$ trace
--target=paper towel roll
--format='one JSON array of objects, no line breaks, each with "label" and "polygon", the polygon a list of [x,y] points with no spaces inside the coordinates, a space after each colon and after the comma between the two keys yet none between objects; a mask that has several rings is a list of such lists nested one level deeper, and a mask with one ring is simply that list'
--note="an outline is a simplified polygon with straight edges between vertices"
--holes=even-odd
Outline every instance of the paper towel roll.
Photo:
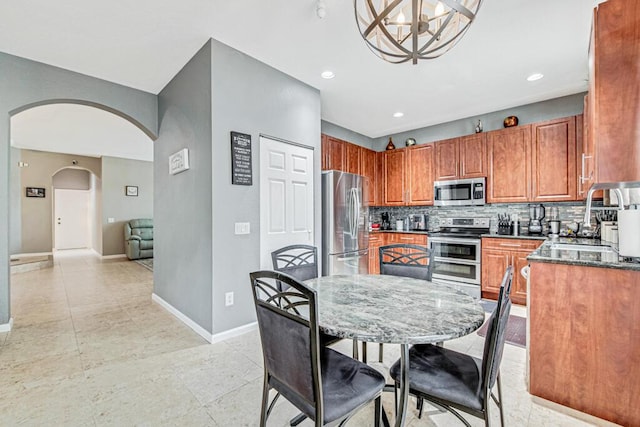
[{"label": "paper towel roll", "polygon": [[619,255],[629,257],[640,257],[640,210],[626,210],[622,211],[618,211],[618,225],[619,251]]}]

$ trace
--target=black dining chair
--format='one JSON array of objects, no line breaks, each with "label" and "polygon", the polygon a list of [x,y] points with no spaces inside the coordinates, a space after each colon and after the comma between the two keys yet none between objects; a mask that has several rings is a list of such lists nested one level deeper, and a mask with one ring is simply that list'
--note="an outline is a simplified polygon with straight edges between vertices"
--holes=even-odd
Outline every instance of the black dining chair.
[{"label": "black dining chair", "polygon": [[[303,281],[319,277],[318,276],[317,248],[314,246],[299,244],[284,247],[272,252],[271,256],[274,270],[285,273],[295,278],[300,281]],[[321,345],[325,346],[333,344],[341,340],[341,338],[320,332],[320,337]],[[282,284],[278,282],[279,289],[282,290]]]},{"label": "black dining chair", "polygon": [[[432,276],[433,262],[433,251],[424,246],[409,244],[393,244],[379,247],[379,254],[380,274],[407,277],[431,281]],[[379,344],[379,362],[383,363],[383,344]],[[366,361],[366,343],[363,343],[363,353]]]},{"label": "black dining chair", "polygon": [[[491,400],[499,407],[501,426],[504,426],[504,414],[499,370],[505,342],[505,331],[511,307],[510,290],[513,277],[513,266],[508,266],[501,283],[497,305],[489,318],[482,359],[431,344],[414,345],[409,351],[409,363],[410,393],[418,398],[419,416],[422,416],[422,400],[430,401],[435,406],[450,412],[466,425],[471,426],[458,411],[462,411],[471,415],[484,419],[485,425],[489,425],[489,411]],[[390,368],[390,374],[398,388],[401,373],[399,360]],[[492,391],[497,382],[498,398]]]},{"label": "black dining chair", "polygon": [[433,251],[424,246],[409,244],[396,244],[379,247],[380,274],[408,277],[430,281],[432,277],[433,261]]},{"label": "black dining chair", "polygon": [[[320,344],[318,322],[318,304],[315,291],[287,274],[274,271],[259,271],[250,273],[250,277],[264,357],[264,378],[260,425],[264,427],[277,400],[281,394],[319,427],[329,424],[343,426],[354,413],[371,402],[375,401],[374,425],[379,427],[381,416],[381,394],[386,381],[378,371],[363,363]],[[274,388],[277,393],[269,404],[269,391]],[[278,282],[285,286],[283,291]]]}]

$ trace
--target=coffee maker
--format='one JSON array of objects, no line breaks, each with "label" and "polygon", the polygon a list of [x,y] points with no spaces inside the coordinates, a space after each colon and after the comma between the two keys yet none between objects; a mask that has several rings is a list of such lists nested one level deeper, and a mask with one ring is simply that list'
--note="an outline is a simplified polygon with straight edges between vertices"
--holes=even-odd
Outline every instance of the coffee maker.
[{"label": "coffee maker", "polygon": [[389,214],[388,212],[385,212],[381,213],[381,229],[384,230],[390,230],[391,228],[391,224],[389,218]]},{"label": "coffee maker", "polygon": [[545,207],[541,204],[529,204],[529,215],[530,219],[529,228],[529,234],[541,234],[543,229],[542,225],[542,221],[545,216]]}]

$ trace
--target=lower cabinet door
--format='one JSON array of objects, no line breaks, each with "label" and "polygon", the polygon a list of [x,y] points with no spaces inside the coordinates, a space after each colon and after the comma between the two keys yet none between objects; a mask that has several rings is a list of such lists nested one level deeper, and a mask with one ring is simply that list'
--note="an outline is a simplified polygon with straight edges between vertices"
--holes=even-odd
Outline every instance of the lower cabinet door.
[{"label": "lower cabinet door", "polygon": [[482,287],[482,298],[497,299],[499,292],[501,282],[505,272],[511,261],[511,252],[491,249],[483,249],[482,256]]},{"label": "lower cabinet door", "polygon": [[526,305],[527,293],[527,281],[520,273],[521,269],[528,264],[527,256],[532,253],[529,251],[516,252],[518,251],[512,253],[514,270],[514,274],[511,293],[511,301],[516,304]]}]

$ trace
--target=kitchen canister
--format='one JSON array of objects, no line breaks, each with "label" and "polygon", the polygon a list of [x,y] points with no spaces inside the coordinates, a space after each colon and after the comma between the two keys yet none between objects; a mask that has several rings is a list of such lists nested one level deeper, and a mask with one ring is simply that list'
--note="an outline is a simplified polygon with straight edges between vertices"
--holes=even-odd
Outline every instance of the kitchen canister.
[{"label": "kitchen canister", "polygon": [[640,257],[640,210],[626,210],[618,211],[618,231],[619,255],[627,257]]}]

